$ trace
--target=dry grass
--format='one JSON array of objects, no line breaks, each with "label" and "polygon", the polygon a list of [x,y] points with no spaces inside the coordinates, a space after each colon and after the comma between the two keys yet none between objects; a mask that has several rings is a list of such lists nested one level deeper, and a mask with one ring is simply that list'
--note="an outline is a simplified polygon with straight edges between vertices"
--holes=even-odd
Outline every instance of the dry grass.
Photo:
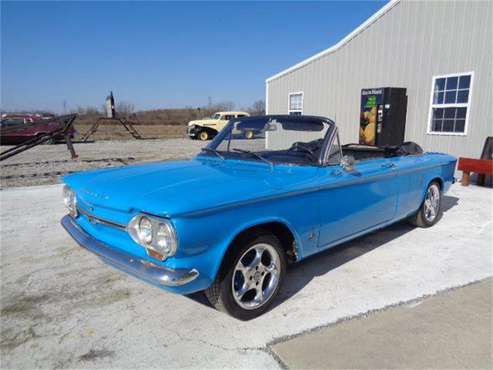
[{"label": "dry grass", "polygon": [[[172,125],[154,124],[152,125],[135,125],[135,129],[145,138],[149,139],[160,138],[158,139],[169,138],[179,138],[186,137],[186,126],[182,125]],[[133,137],[127,132],[123,126],[118,123],[113,124],[101,124],[98,129],[88,140],[122,140],[133,139]],[[76,121],[74,125],[80,136],[86,133],[90,129],[91,125],[89,124],[82,124]]]},{"label": "dry grass", "polygon": [[[202,119],[209,116],[218,111],[233,110],[234,104],[229,102],[223,102],[207,108],[203,107],[199,109],[191,108],[163,109],[159,109],[140,111],[133,113],[127,113],[121,112],[118,116],[124,118],[133,124],[137,131],[145,138],[180,138],[186,136],[186,131],[187,123],[192,120]],[[106,121],[105,124],[100,125],[98,131],[91,136],[91,140],[123,140],[132,138],[125,128],[116,121],[110,123]],[[104,116],[96,109],[79,109],[77,120],[75,122],[75,127],[81,135],[88,131],[94,122]],[[250,108],[242,109],[254,114],[264,114],[264,106],[263,101],[258,101]]]},{"label": "dry grass", "polygon": [[[190,108],[185,108],[181,109],[162,109],[142,111],[128,114],[122,113],[119,116],[126,118],[126,119],[135,123],[135,125],[164,125],[168,126],[179,125],[186,125],[189,121],[199,119],[210,116],[217,111],[223,109],[213,108],[209,109],[203,108],[199,110]],[[78,124],[86,124],[90,125],[103,115],[96,112],[92,112],[89,114],[79,113],[77,120]]]},{"label": "dry grass", "polygon": [[[181,138],[186,136],[186,131],[187,123],[192,120],[203,118],[212,114],[213,110],[203,109],[199,110],[190,108],[182,109],[166,109],[142,111],[128,115],[121,115],[133,124],[136,130],[145,138]],[[111,121],[100,125],[96,133],[91,136],[89,140],[121,140],[132,139],[132,137],[118,121]],[[87,132],[90,128],[102,115],[93,113],[89,114],[79,114],[74,125],[79,134],[82,135]]]}]

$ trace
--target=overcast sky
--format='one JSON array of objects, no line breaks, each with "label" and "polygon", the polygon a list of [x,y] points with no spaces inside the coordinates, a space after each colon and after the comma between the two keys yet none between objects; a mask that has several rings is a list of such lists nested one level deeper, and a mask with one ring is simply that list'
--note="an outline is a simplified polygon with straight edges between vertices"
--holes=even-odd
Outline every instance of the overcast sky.
[{"label": "overcast sky", "polygon": [[112,90],[117,100],[133,103],[137,109],[161,108],[206,105],[210,96],[213,102],[232,101],[239,107],[249,106],[256,100],[264,98],[266,78],[336,43],[384,5],[386,1],[340,2],[81,2],[11,2],[1,1],[1,108],[5,110],[52,110],[61,113],[64,100],[69,110],[81,106],[102,106],[105,96]]}]

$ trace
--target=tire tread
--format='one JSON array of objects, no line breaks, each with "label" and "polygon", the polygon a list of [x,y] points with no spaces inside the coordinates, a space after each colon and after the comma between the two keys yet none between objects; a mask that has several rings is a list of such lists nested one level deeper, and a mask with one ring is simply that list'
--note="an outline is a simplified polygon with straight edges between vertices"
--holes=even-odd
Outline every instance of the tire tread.
[{"label": "tire tread", "polygon": [[[424,199],[421,204],[419,210],[414,214],[407,219],[413,225],[422,228],[427,228],[433,226],[441,218],[442,212],[442,208],[441,201],[442,203],[441,194],[441,189],[440,191],[440,204],[438,214],[433,222],[429,223],[425,220],[424,215]],[[433,181],[429,183],[426,189],[427,191],[431,185],[436,184],[440,190],[441,187],[438,181]]]},{"label": "tire tread", "polygon": [[[224,262],[217,273],[215,281],[204,292],[207,299],[212,306],[219,311],[227,313],[242,320],[247,320],[256,317],[256,315],[250,315],[254,312],[252,311],[243,316],[231,311],[223,301],[222,293],[226,283],[225,279],[229,277],[228,272],[231,267],[232,262],[236,259],[245,246],[255,242],[260,238],[265,237],[272,238],[272,243],[280,247],[281,243],[277,237],[272,233],[261,230],[257,230],[248,236],[244,236],[237,240],[238,248],[234,251],[226,254],[224,258]],[[272,302],[272,301],[259,309],[260,315],[267,310]],[[280,256],[284,262],[282,267],[285,272],[286,266],[285,254]],[[274,296],[272,300],[276,299]]]}]

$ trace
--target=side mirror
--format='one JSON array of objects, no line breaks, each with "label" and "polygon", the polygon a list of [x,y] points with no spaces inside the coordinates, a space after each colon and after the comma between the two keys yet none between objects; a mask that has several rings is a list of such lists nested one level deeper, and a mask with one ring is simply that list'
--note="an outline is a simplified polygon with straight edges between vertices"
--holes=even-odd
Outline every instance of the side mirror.
[{"label": "side mirror", "polygon": [[345,155],[341,160],[341,164],[344,170],[348,172],[352,172],[354,169],[355,160],[354,157]]}]

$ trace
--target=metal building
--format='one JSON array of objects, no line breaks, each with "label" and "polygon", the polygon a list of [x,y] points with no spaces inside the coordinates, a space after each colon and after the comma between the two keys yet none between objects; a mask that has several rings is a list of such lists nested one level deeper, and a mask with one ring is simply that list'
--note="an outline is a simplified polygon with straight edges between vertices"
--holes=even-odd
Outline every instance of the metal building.
[{"label": "metal building", "polygon": [[326,116],[335,119],[338,125],[343,143],[358,142],[359,134],[361,90],[367,88],[392,87],[403,87],[407,89],[407,106],[405,140],[418,142],[426,151],[443,151],[454,155],[479,158],[486,137],[493,135],[493,1],[415,1],[395,0],[390,2],[337,44],[271,77],[266,80],[266,109],[269,114],[309,114]]}]

